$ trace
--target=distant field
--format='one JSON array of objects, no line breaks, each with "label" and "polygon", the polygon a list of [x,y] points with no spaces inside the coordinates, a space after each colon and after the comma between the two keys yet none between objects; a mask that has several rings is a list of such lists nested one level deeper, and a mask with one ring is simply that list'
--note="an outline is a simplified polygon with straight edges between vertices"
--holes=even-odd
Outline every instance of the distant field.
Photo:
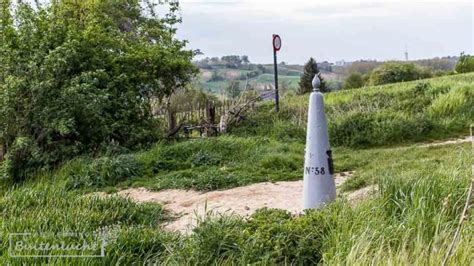
[{"label": "distant field", "polygon": [[[291,88],[296,89],[298,85],[300,78],[299,76],[291,76],[279,75],[278,78],[280,84],[285,84]],[[256,78],[251,80],[254,81],[258,84],[274,84],[274,75],[272,74],[263,74]]]},{"label": "distant field", "polygon": [[[240,88],[244,89],[246,81],[245,76],[251,72],[251,70],[243,69],[224,68],[206,69],[200,69],[200,73],[198,76],[198,80],[194,85],[212,93],[220,95],[223,90],[227,87],[232,80],[236,80],[240,82]],[[303,72],[303,66],[299,65],[279,65],[278,68],[280,86],[284,86],[288,89],[293,90],[297,90],[299,79]],[[258,90],[262,90],[274,86],[274,82],[273,65],[264,65],[265,73],[259,75],[248,80],[249,84]],[[331,72],[323,72],[323,77],[329,80],[340,80],[342,77],[338,74]],[[216,73],[224,80],[210,81],[214,72]]]},{"label": "distant field", "polygon": [[[274,85],[274,74],[263,74],[256,77],[248,80],[249,84],[258,89],[264,89],[266,85],[268,87]],[[204,91],[208,91],[213,93],[218,94],[226,88],[229,84],[230,80],[223,80],[225,81],[220,81],[206,82],[200,81],[200,86],[204,87]],[[279,83],[287,85],[291,89],[296,89],[300,78],[297,76],[287,76],[281,75],[277,78],[279,78]],[[246,83],[246,80],[240,80],[240,88],[243,89]],[[203,75],[209,75],[207,73]]]}]

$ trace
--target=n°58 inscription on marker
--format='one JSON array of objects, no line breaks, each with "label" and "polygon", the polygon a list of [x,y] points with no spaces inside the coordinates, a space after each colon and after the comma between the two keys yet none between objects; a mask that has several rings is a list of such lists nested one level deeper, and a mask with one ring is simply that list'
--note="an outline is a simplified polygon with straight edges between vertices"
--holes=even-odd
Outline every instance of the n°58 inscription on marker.
[{"label": "n\u00b058 inscription on marker", "polygon": [[307,166],[309,167],[305,167],[305,173],[309,175],[312,174],[316,176],[321,175],[322,175],[326,174],[326,170],[325,167],[311,167]]}]

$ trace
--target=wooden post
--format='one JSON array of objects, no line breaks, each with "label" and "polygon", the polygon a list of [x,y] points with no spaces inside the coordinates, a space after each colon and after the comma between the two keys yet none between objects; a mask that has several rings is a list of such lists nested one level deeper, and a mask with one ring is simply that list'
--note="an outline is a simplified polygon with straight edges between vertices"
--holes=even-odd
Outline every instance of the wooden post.
[{"label": "wooden post", "polygon": [[208,123],[212,125],[215,124],[216,109],[214,105],[210,100],[209,102],[208,100],[206,109],[207,113],[206,116],[207,120],[207,124]]},{"label": "wooden post", "polygon": [[206,122],[207,126],[206,135],[209,136],[213,136],[217,135],[217,130],[215,129],[216,109],[213,102],[209,101],[208,100],[206,107]]},{"label": "wooden post", "polygon": [[5,149],[4,144],[0,142],[0,161],[3,161],[5,153]]}]

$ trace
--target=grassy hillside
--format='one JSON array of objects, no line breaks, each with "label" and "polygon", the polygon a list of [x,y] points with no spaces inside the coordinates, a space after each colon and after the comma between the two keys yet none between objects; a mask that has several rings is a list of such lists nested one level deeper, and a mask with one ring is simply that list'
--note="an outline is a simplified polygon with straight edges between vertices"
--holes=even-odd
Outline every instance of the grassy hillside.
[{"label": "grassy hillside", "polygon": [[[356,171],[355,179],[343,189],[348,190],[371,183],[378,184],[378,195],[354,207],[341,196],[327,208],[295,217],[282,210],[262,209],[248,219],[230,216],[203,220],[190,236],[167,232],[162,229],[163,222],[174,218],[156,203],[139,204],[120,198],[99,198],[83,195],[85,191],[70,186],[72,180],[78,178],[88,181],[86,191],[92,188],[105,189],[104,184],[112,185],[115,178],[123,181],[118,186],[126,186],[135,183],[154,189],[173,188],[192,188],[210,190],[271,179],[301,179],[303,145],[295,143],[270,142],[250,137],[246,138],[221,138],[214,140],[197,140],[190,143],[160,145],[149,151],[131,155],[115,164],[102,158],[91,161],[73,161],[58,172],[40,174],[25,184],[13,186],[3,182],[0,191],[1,245],[0,260],[1,264],[43,262],[59,265],[66,263],[77,265],[129,264],[158,261],[162,264],[189,264],[256,263],[273,264],[278,263],[371,264],[439,264],[447,250],[465,199],[472,161],[469,144],[428,148],[382,149],[362,150],[334,149],[336,170],[349,169]],[[8,254],[8,232],[92,232],[100,230],[108,231],[113,237],[107,247],[105,258],[93,259],[55,258],[51,259],[11,258]],[[467,265],[472,261],[474,219],[468,218],[460,242],[451,259],[451,265]],[[142,166],[131,170],[139,175],[129,173],[132,159]],[[50,237],[45,241],[55,241]]]},{"label": "grassy hillside", "polygon": [[[307,96],[286,98],[282,103],[282,112],[274,114],[270,103],[262,103],[257,112],[227,136],[215,138],[158,143],[151,149],[129,154],[108,154],[97,158],[81,157],[66,163],[54,171],[40,171],[23,183],[14,184],[7,180],[0,180],[0,263],[7,265],[40,263],[77,265],[140,264],[157,262],[164,265],[279,264],[313,264],[440,265],[451,241],[465,200],[473,162],[470,144],[423,147],[406,143],[468,134],[468,126],[473,120],[474,73],[434,79],[325,94],[325,98],[336,172],[351,170],[356,173],[340,190],[349,191],[372,184],[378,188],[377,194],[357,205],[351,205],[341,193],[335,202],[324,208],[295,217],[283,210],[262,209],[247,219],[231,216],[203,220],[190,236],[163,230],[163,224],[174,216],[156,203],[138,204],[126,199],[114,197],[101,198],[88,195],[91,191],[113,192],[125,187],[142,186],[154,190],[171,188],[192,189],[203,191],[229,188],[264,181],[295,180],[302,178],[307,100]],[[9,254],[9,233],[32,232],[93,232],[107,231],[113,235],[107,245],[105,258],[12,258]],[[450,265],[472,265],[474,249],[474,218],[468,216],[458,244],[451,257]],[[33,237],[31,241],[54,241],[54,234],[45,238]],[[53,255],[46,250],[43,255]]]},{"label": "grassy hillside", "polygon": [[[273,76],[274,72],[274,68],[273,64],[265,64],[243,63],[242,58],[237,62],[239,56],[233,56],[233,59],[225,58],[210,60],[207,58],[195,62],[196,66],[200,69],[200,74],[194,86],[219,95],[229,84],[233,80],[237,80],[246,81],[246,75],[250,75],[249,84],[258,89],[263,89],[274,83]],[[450,56],[446,57],[407,61],[383,61],[361,60],[353,62],[349,62],[344,65],[334,65],[327,62],[318,62],[323,77],[325,78],[330,89],[335,90],[340,90],[343,86],[343,81],[352,73],[357,73],[363,75],[368,75],[375,69],[387,63],[406,63],[415,65],[417,69],[425,75],[436,76],[445,75],[449,73],[454,73],[454,68],[459,58],[455,56]],[[278,66],[279,79],[281,83],[280,87],[284,87],[289,90],[296,90],[298,86],[297,81],[304,70],[304,66],[295,64],[292,65],[281,63]],[[219,76],[219,80],[212,80],[213,72]],[[245,86],[241,84],[242,89]]]},{"label": "grassy hillside", "polygon": [[[474,74],[467,74],[448,76],[418,81],[400,83],[329,93],[325,94],[325,109],[329,125],[329,131],[332,146],[364,147],[384,145],[468,135],[468,127],[474,120]],[[269,137],[280,140],[291,140],[304,141],[307,116],[308,95],[289,97],[282,100],[279,114],[273,113],[273,102],[262,103],[258,112],[241,126],[235,129],[232,133],[240,136],[251,135],[257,135]]]}]

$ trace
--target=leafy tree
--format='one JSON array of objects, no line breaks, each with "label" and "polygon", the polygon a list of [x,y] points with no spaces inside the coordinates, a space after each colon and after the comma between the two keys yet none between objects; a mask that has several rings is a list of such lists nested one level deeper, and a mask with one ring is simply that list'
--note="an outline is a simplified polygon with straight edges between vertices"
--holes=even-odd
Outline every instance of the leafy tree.
[{"label": "leafy tree", "polygon": [[243,55],[241,58],[243,63],[245,64],[249,64],[250,63],[249,58],[247,55]]},{"label": "leafy tree", "polygon": [[361,74],[362,75],[368,74],[374,69],[383,64],[384,63],[370,60],[360,60],[354,62],[349,66],[347,68],[347,72],[345,73],[352,73],[356,72]]},{"label": "leafy tree", "polygon": [[413,62],[417,65],[429,68],[434,71],[440,73],[441,73],[454,70],[456,64],[456,60],[455,58],[445,57],[441,58],[438,57],[429,59],[424,59],[413,61]]},{"label": "leafy tree", "polygon": [[343,87],[345,89],[361,88],[364,84],[363,78],[362,75],[356,72],[352,73],[345,79]]},{"label": "leafy tree", "polygon": [[54,166],[64,160],[85,152],[96,153],[111,143],[118,143],[124,147],[135,148],[156,139],[157,125],[152,116],[150,101],[172,94],[175,89],[186,86],[195,72],[191,60],[196,52],[185,50],[185,42],[175,39],[178,6],[176,2],[169,4],[169,13],[161,18],[155,14],[156,5],[149,1],[146,6],[135,0],[98,1],[92,0],[73,1],[57,0],[45,5],[30,6],[29,2],[19,1],[15,4],[8,0],[1,0],[0,8],[0,142],[4,142],[7,152],[2,171],[17,180],[24,179],[29,171],[43,167]]},{"label": "leafy tree", "polygon": [[324,80],[319,71],[318,66],[316,62],[313,58],[310,58],[308,62],[305,64],[304,68],[304,72],[301,77],[299,83],[298,94],[303,94],[311,92],[313,89],[312,85],[312,81],[315,75],[318,74],[319,79],[320,77],[321,83],[320,88],[321,92],[325,92],[329,91]]},{"label": "leafy tree", "polygon": [[383,84],[414,80],[431,77],[433,75],[427,70],[419,67],[411,63],[405,63],[389,62],[373,70],[370,76],[370,83],[373,85],[379,85]]},{"label": "leafy tree", "polygon": [[240,56],[236,55],[231,55],[227,56],[223,56],[221,59],[221,61],[223,61],[225,63],[226,67],[231,68],[237,69],[238,67],[239,69],[242,64],[242,60]]},{"label": "leafy tree", "polygon": [[457,63],[455,68],[456,72],[461,73],[474,72],[474,56],[470,55],[467,55],[463,53],[461,53],[458,63]]}]

